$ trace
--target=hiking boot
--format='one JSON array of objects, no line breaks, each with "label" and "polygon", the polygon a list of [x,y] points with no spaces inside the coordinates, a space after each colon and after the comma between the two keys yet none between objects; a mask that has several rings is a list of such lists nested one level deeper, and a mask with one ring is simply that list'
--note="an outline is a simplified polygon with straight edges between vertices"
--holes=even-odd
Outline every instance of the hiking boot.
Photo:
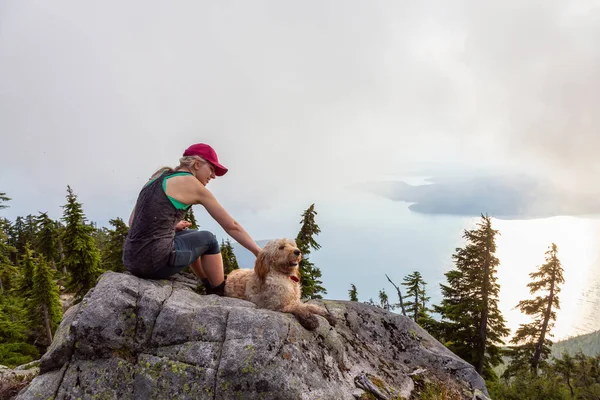
[{"label": "hiking boot", "polygon": [[208,281],[206,282],[203,281],[205,287],[205,291],[206,295],[214,294],[218,296],[224,296],[225,282],[224,280],[220,285],[219,285],[215,287],[212,287]]}]

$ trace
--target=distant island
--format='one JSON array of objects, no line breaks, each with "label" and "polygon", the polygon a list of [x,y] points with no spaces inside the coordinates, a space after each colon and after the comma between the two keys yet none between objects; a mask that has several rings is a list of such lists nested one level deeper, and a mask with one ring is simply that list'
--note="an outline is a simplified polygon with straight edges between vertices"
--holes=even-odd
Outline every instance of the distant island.
[{"label": "distant island", "polygon": [[525,175],[505,175],[504,176],[478,177],[463,179],[432,179],[432,184],[418,185],[410,185],[402,181],[374,181],[352,186],[352,189],[381,196],[396,201],[410,202],[409,210],[427,214],[443,214],[469,216],[478,216],[483,213],[501,219],[533,219],[567,215],[571,216],[600,214],[600,202],[597,195],[584,195],[562,191],[551,184]]}]

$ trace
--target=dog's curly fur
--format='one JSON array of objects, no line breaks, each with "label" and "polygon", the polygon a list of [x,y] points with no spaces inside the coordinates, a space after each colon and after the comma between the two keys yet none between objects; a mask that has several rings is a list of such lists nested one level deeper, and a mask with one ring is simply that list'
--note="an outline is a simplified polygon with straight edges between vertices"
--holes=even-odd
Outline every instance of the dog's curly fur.
[{"label": "dog's curly fur", "polygon": [[227,277],[225,289],[225,296],[248,300],[255,303],[258,307],[293,314],[303,327],[309,330],[315,330],[319,324],[318,319],[312,314],[317,314],[326,318],[331,325],[335,326],[335,318],[327,311],[316,305],[301,302],[301,286],[298,266],[302,256],[294,241],[287,239],[276,239],[267,243],[257,257],[254,269],[240,269],[232,271]]}]

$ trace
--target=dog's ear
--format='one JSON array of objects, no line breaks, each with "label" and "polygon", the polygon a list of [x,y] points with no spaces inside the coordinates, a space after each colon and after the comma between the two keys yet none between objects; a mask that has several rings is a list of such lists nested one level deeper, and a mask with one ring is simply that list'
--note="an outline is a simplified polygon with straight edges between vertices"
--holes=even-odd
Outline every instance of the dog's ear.
[{"label": "dog's ear", "polygon": [[265,256],[264,250],[259,253],[259,254],[256,259],[255,264],[254,270],[257,275],[261,281],[262,282],[264,282],[269,271],[269,267]]}]

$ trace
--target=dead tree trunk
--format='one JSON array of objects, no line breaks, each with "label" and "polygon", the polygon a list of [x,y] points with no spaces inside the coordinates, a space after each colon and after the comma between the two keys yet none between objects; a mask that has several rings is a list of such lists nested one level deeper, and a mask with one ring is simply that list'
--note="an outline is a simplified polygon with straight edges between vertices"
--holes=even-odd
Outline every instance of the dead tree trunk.
[{"label": "dead tree trunk", "polygon": [[43,304],[42,306],[46,331],[46,334],[48,339],[48,343],[51,344],[52,342],[52,335],[49,317],[48,314],[48,310],[46,304]]},{"label": "dead tree trunk", "polygon": [[406,316],[406,312],[404,304],[402,295],[400,289],[387,275],[387,274],[385,275],[389,282],[396,288],[399,299],[399,301],[402,312],[403,315]]}]

